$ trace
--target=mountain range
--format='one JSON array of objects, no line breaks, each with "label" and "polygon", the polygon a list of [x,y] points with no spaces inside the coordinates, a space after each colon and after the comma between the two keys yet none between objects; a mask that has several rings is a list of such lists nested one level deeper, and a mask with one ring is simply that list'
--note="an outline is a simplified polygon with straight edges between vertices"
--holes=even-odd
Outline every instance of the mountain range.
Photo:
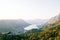
[{"label": "mountain range", "polygon": [[55,16],[48,20],[43,20],[39,19],[33,20],[29,20],[25,21],[21,19],[15,20],[0,20],[0,32],[12,32],[14,34],[23,33],[27,30],[35,29],[42,28],[42,27],[47,25],[52,24],[55,22],[59,21],[60,19],[60,14],[56,15],[58,16]]},{"label": "mountain range", "polygon": [[32,24],[38,25],[42,25],[44,23],[48,21],[49,20],[43,19],[36,19],[32,20],[28,20],[25,22]]},{"label": "mountain range", "polygon": [[[35,19],[37,20],[28,20],[27,22],[33,25],[35,24],[36,26],[35,27],[41,28],[54,23],[60,20],[60,14],[57,15],[47,20]],[[32,29],[34,29],[32,25],[32,27],[28,26]],[[26,28],[27,28],[27,27],[26,26]]]}]

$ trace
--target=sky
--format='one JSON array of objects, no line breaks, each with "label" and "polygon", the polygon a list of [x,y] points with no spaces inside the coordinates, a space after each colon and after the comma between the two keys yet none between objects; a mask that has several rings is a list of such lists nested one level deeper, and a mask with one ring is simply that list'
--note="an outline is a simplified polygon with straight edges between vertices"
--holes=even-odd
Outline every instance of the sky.
[{"label": "sky", "polygon": [[0,0],[0,19],[22,19],[27,20],[40,19],[48,19],[54,16],[59,14],[60,12],[60,0]]}]

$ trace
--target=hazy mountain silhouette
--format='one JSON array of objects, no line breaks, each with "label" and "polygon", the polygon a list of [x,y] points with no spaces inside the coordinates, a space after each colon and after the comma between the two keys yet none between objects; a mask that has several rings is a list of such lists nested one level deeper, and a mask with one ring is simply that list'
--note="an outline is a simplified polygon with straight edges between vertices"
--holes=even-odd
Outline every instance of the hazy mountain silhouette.
[{"label": "hazy mountain silhouette", "polygon": [[19,33],[23,33],[24,32],[24,28],[29,25],[31,24],[29,24],[23,20],[19,19],[21,20],[0,20],[0,32],[8,32]]},{"label": "hazy mountain silhouette", "polygon": [[28,23],[33,24],[40,25],[46,22],[47,20],[42,19],[44,20],[40,19],[36,19],[34,20],[27,20]]},{"label": "hazy mountain silhouette", "polygon": [[60,20],[60,14],[59,14],[55,16],[50,19],[49,18],[48,24],[52,24],[55,23],[55,22]]}]

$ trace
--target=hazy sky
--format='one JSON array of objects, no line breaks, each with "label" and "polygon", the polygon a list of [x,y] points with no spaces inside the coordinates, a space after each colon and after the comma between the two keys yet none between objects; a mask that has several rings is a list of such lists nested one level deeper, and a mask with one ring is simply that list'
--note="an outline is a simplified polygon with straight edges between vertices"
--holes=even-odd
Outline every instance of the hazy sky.
[{"label": "hazy sky", "polygon": [[27,20],[32,19],[48,19],[56,15],[60,12],[60,0],[0,0],[0,19],[23,19]]}]

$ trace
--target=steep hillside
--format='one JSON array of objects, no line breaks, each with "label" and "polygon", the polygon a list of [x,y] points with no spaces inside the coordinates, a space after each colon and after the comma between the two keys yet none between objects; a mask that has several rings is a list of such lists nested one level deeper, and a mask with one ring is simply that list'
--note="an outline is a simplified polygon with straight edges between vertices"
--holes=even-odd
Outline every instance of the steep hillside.
[{"label": "steep hillside", "polygon": [[60,40],[60,21],[57,21],[59,22],[55,22],[54,24],[48,25],[47,27],[37,30],[39,29],[34,29],[27,32],[28,34],[24,37],[28,37],[28,40]]}]

